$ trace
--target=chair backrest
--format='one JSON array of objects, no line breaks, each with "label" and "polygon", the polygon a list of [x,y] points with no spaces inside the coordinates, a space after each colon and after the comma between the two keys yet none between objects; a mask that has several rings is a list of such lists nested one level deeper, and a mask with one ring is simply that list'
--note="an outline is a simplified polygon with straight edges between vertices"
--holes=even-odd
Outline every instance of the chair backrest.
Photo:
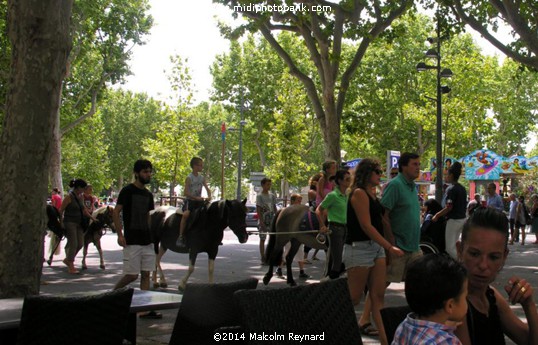
[{"label": "chair backrest", "polygon": [[243,280],[229,283],[203,284],[192,283],[187,285],[184,292],[170,341],[169,345],[200,344],[210,344],[214,342],[214,333],[217,328],[239,326],[241,323],[241,314],[239,309],[233,298],[234,292],[243,289],[256,289],[259,279],[253,278]]},{"label": "chair backrest", "polygon": [[385,330],[385,332],[389,344],[392,343],[395,333],[399,325],[406,317],[411,311],[410,306],[404,305],[406,306],[387,307],[380,310]]},{"label": "chair backrest", "polygon": [[27,296],[24,301],[23,306],[17,342],[18,345],[93,345],[97,344],[116,345],[121,345],[126,334],[128,317],[134,289],[125,288],[96,295],[80,297],[34,296]]},{"label": "chair backrest", "polygon": [[264,335],[272,336],[270,344],[288,344],[299,341],[299,337],[295,339],[290,338],[290,333],[299,336],[308,336],[309,339],[301,338],[310,343],[342,345],[350,344],[355,345],[362,344],[357,321],[353,305],[351,301],[346,279],[337,279],[331,281],[288,288],[264,290],[245,290],[236,292],[235,296],[243,312],[243,322],[245,333],[249,335],[249,344],[267,344],[267,340]]}]

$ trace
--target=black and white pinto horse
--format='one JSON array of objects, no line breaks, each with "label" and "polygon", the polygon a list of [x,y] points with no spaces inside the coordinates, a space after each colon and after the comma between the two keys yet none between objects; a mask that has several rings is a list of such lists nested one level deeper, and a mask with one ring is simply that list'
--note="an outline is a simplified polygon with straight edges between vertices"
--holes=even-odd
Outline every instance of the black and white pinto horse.
[{"label": "black and white pinto horse", "polygon": [[116,233],[113,221],[113,216],[114,206],[102,206],[94,211],[92,215],[95,220],[91,220],[87,230],[85,231],[84,236],[83,256],[82,263],[82,270],[87,269],[86,260],[89,244],[93,243],[98,252],[100,260],[100,268],[105,270],[105,266],[100,239],[106,232],[106,228],[109,228]]},{"label": "black and white pinto horse", "polygon": [[[208,254],[208,265],[209,283],[213,283],[214,263],[218,252],[218,248],[222,241],[225,228],[230,227],[241,243],[246,243],[248,239],[246,228],[246,199],[241,202],[237,200],[222,200],[213,202],[208,206],[191,212],[186,229],[186,248],[180,248],[176,246],[182,214],[174,207],[163,206],[154,210],[151,215],[151,229],[154,236],[157,255],[156,262],[156,270],[153,274],[153,281],[154,287],[168,287],[160,263],[162,257],[168,248],[176,253],[189,253],[189,266],[188,271],[179,284],[178,289],[183,291],[190,276],[194,270],[197,254],[204,252]],[[159,277],[159,283],[157,283],[157,273]]]},{"label": "black and white pinto horse", "polygon": [[312,248],[326,250],[327,246],[318,242],[316,238],[317,233],[311,230],[318,230],[319,226],[316,216],[306,205],[291,205],[278,212],[271,225],[271,232],[266,251],[266,257],[270,268],[263,278],[263,282],[266,286],[270,281],[273,275],[274,266],[278,266],[282,259],[283,249],[287,242],[291,242],[291,246],[285,259],[287,272],[287,284],[294,287],[296,284],[293,278],[292,267],[293,259],[302,243]]}]

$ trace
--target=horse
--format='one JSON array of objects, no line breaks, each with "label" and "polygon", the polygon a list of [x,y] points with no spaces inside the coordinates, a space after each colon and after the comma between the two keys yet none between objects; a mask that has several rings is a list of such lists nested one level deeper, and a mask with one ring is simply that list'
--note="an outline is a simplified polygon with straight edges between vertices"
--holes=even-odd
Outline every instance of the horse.
[{"label": "horse", "polygon": [[269,268],[263,279],[263,284],[268,285],[273,275],[274,266],[278,266],[282,260],[283,248],[287,242],[291,242],[291,247],[285,259],[287,272],[287,284],[293,287],[297,285],[293,279],[292,266],[293,259],[302,243],[312,248],[327,250],[327,245],[319,243],[316,239],[316,232],[306,230],[317,230],[317,219],[315,213],[310,211],[309,207],[305,205],[291,205],[279,211],[273,220],[271,227],[271,232],[266,251],[266,257]]},{"label": "horse", "polygon": [[100,261],[100,268],[105,269],[103,254],[100,241],[101,238],[106,232],[105,226],[111,229],[115,233],[115,227],[113,221],[113,216],[114,206],[103,206],[93,211],[92,216],[95,220],[91,220],[89,225],[84,234],[84,242],[83,251],[82,268],[83,270],[87,269],[86,258],[89,244],[93,243],[98,250]]},{"label": "horse", "polygon": [[[207,206],[191,212],[186,229],[186,248],[176,247],[176,242],[179,235],[179,226],[182,215],[175,207],[160,207],[154,210],[151,215],[151,230],[154,237],[157,256],[156,261],[156,270],[153,274],[153,287],[168,287],[160,263],[162,257],[168,249],[178,253],[189,253],[189,270],[177,286],[180,291],[184,290],[187,282],[194,269],[198,253],[204,252],[208,254],[208,265],[209,283],[213,283],[214,262],[218,252],[218,248],[222,241],[225,228],[229,226],[237,237],[240,243],[246,243],[248,239],[248,234],[246,230],[246,198],[242,201],[234,200],[224,200],[216,201]],[[157,274],[159,274],[159,283],[157,283]]]}]

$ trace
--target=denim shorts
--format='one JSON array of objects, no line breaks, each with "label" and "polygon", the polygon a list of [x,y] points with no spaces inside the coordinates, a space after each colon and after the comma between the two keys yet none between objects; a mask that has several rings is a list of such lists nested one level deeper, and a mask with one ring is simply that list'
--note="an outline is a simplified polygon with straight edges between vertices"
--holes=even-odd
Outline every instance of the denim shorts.
[{"label": "denim shorts", "polygon": [[344,249],[344,262],[347,269],[354,267],[373,267],[375,264],[375,260],[381,258],[385,258],[385,252],[383,248],[376,242],[372,240],[363,241],[353,242],[353,245],[345,244]]}]

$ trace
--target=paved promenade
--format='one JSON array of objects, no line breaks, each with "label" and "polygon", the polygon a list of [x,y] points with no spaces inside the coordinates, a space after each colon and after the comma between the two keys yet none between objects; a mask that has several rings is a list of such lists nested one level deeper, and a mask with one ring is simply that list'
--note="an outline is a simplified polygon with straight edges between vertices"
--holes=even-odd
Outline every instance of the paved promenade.
[{"label": "paved promenade", "polygon": [[[44,265],[41,290],[41,294],[67,294],[73,292],[104,290],[111,290],[122,274],[122,252],[116,241],[116,234],[107,234],[102,239],[106,269],[102,271],[99,267],[99,260],[96,249],[91,244],[87,261],[88,269],[77,275],[69,275],[66,268],[62,263],[64,256],[63,247],[61,255],[57,256],[51,267]],[[260,282],[268,267],[260,265],[258,249],[258,236],[252,235],[247,243],[240,245],[232,231],[225,231],[224,245],[220,247],[215,267],[215,282],[229,282],[255,276],[260,280],[258,289],[281,288],[286,286],[285,281],[275,277],[267,287]],[[523,246],[519,244],[509,246],[511,253],[495,284],[500,290],[511,275],[516,274],[530,281],[533,286],[538,286],[538,245],[527,244]],[[163,320],[138,320],[138,336],[137,341],[139,345],[159,345],[168,344],[178,309],[163,311]],[[188,255],[169,252],[163,257],[163,267],[168,283],[168,288],[158,290],[178,294],[177,286],[188,267]],[[320,260],[305,266],[306,273],[312,277],[307,280],[298,279],[298,269],[295,264],[294,276],[298,284],[307,284],[317,282],[321,277],[325,260],[324,252],[319,252]],[[405,304],[403,284],[390,284],[386,294],[386,306]],[[189,282],[207,282],[207,254],[202,254],[198,257],[196,269]],[[363,337],[363,343],[368,344],[378,344],[377,337]],[[76,267],[80,268],[82,252],[76,258]],[[527,235],[527,242],[532,243],[535,239],[535,235]],[[517,314],[523,315],[520,306],[513,306]],[[356,310],[359,314],[362,308],[362,304]],[[138,288],[138,281],[132,286]]]}]

